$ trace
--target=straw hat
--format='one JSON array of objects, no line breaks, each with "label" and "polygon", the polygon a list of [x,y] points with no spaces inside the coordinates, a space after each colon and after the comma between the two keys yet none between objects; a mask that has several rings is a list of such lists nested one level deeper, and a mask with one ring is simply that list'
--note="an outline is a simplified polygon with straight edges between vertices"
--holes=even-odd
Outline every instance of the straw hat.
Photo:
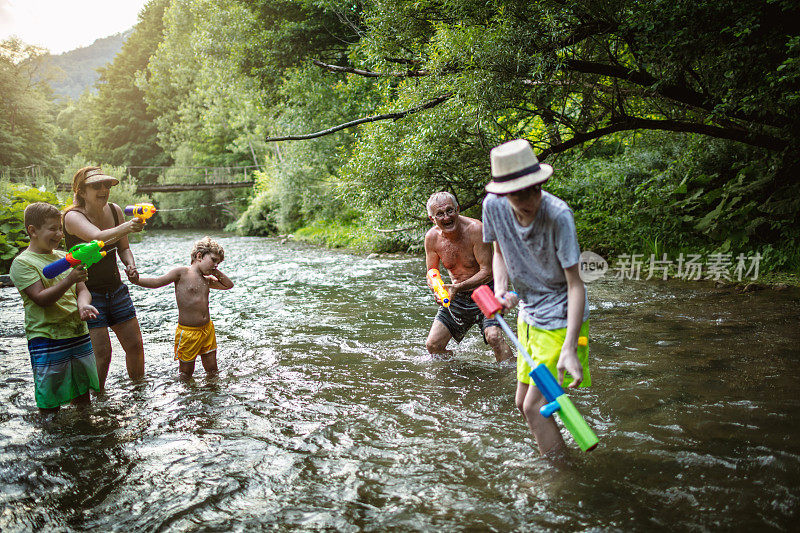
[{"label": "straw hat", "polygon": [[104,174],[102,170],[98,169],[94,169],[96,170],[91,170],[86,173],[86,179],[84,180],[84,184],[89,184],[97,182],[108,181],[112,181],[113,185],[117,185],[120,181],[118,179]]},{"label": "straw hat", "polygon": [[523,139],[517,139],[492,148],[490,155],[492,180],[485,188],[488,192],[496,194],[505,194],[517,191],[545,181],[553,174],[553,168],[547,164],[539,163],[529,142]]}]

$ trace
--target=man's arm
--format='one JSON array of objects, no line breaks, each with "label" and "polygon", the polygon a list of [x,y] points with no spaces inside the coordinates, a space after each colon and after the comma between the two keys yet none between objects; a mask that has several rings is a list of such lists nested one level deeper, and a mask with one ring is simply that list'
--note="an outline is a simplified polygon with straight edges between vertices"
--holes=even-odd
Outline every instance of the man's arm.
[{"label": "man's arm", "polygon": [[565,339],[557,365],[559,383],[563,383],[565,370],[575,379],[568,388],[577,388],[583,380],[583,368],[577,356],[577,344],[584,313],[585,295],[585,286],[579,275],[579,263],[564,269],[567,285],[567,329]]},{"label": "man's arm", "polygon": [[[433,228],[426,233],[424,242],[426,265],[426,272],[431,269],[439,269],[441,258],[435,250],[435,245],[436,237]],[[426,275],[426,282],[432,291],[433,289]]]},{"label": "man's arm", "polygon": [[232,288],[234,284],[227,276],[218,269],[214,269],[211,273],[213,275],[206,278],[209,279],[209,288],[227,290]]},{"label": "man's arm", "polygon": [[131,282],[145,288],[157,288],[165,286],[169,284],[177,282],[180,278],[182,273],[186,267],[176,267],[167,273],[161,276],[150,278],[146,278],[138,276],[136,280],[131,279]]},{"label": "man's arm", "polygon": [[426,234],[424,244],[426,259],[426,271],[432,269],[439,269],[441,258],[435,250],[436,235],[435,237],[433,230],[429,230]]}]

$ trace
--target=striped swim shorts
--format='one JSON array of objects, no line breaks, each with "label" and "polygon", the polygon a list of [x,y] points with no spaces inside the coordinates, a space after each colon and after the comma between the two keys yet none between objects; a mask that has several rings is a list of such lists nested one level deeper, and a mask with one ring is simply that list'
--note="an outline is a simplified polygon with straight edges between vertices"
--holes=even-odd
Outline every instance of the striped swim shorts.
[{"label": "striped swim shorts", "polygon": [[52,339],[39,337],[28,340],[28,344],[34,380],[36,405],[40,408],[54,408],[63,405],[84,394],[90,389],[99,391],[99,382],[95,359],[89,335],[86,334],[78,337],[63,339]]}]

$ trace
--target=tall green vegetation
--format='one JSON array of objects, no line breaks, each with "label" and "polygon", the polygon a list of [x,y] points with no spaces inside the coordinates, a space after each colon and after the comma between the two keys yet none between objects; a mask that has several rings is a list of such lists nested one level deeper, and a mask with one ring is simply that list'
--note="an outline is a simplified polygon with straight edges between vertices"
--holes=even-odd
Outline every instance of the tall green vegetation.
[{"label": "tall green vegetation", "polygon": [[[346,129],[351,140],[335,173],[337,199],[362,211],[370,222],[386,226],[425,225],[423,205],[429,193],[442,188],[453,191],[470,214],[477,214],[488,172],[488,151],[495,145],[518,136],[532,140],[540,156],[559,170],[551,185],[574,203],[621,221],[604,227],[616,235],[604,235],[585,227],[585,244],[608,250],[657,242],[677,248],[691,246],[734,251],[745,247],[780,248],[789,255],[798,237],[798,185],[792,178],[798,166],[799,38],[793,24],[800,8],[788,1],[747,2],[589,1],[511,1],[431,0],[420,2],[376,0],[353,3],[335,0],[283,2],[292,9],[273,9],[274,2],[242,0],[253,12],[260,29],[240,63],[245,71],[257,76],[263,87],[288,86],[299,72],[317,67],[340,95],[357,85],[362,108],[316,127],[296,121],[272,134],[274,139],[293,139],[360,118],[383,116],[387,120],[365,119],[357,129]],[[601,208],[604,201],[587,195],[610,193],[615,210],[642,214],[635,222]],[[310,94],[303,103],[283,100],[285,106],[325,107],[325,100]],[[633,194],[618,194],[609,182]]]},{"label": "tall green vegetation", "polygon": [[0,42],[0,167],[9,167],[7,171],[16,170],[20,167],[25,167],[35,162],[49,168],[56,166],[56,146],[53,140],[55,130],[52,124],[54,108],[51,99],[51,93],[46,82],[46,73],[42,73],[45,63],[46,50],[22,43],[19,39],[13,38]]},{"label": "tall green vegetation", "polygon": [[81,127],[80,148],[83,155],[92,161],[125,166],[133,165],[138,166],[164,165],[169,163],[169,157],[157,143],[157,131],[154,114],[147,109],[143,92],[136,84],[137,78],[145,76],[149,60],[161,41],[163,29],[162,17],[170,0],[153,0],[145,6],[139,16],[139,21],[131,35],[124,44],[120,52],[108,66],[100,69],[100,78],[97,84],[98,94],[86,105],[88,113],[84,116],[76,117]]},{"label": "tall green vegetation", "polygon": [[[29,164],[32,154],[74,166],[83,161],[136,167],[174,162],[177,167],[259,165],[254,191],[159,194],[153,198],[165,210],[160,225],[224,225],[246,210],[230,228],[254,234],[297,232],[318,240],[328,233],[337,244],[355,243],[363,247],[418,247],[427,224],[424,203],[431,193],[444,188],[456,194],[466,214],[479,216],[491,147],[518,136],[531,140],[541,158],[558,169],[548,188],[575,206],[582,245],[609,254],[627,249],[762,251],[774,268],[798,267],[800,185],[794,177],[800,166],[800,36],[794,26],[800,7],[790,0],[737,1],[519,0],[150,0],[121,53],[102,72],[97,96],[85,95],[55,113],[43,84],[26,90],[26,70],[36,62],[36,50],[4,52],[0,120],[0,164]],[[167,181],[199,179],[176,170],[167,174]],[[143,184],[156,176],[136,170],[133,176]],[[404,230],[379,234],[373,228]]]}]

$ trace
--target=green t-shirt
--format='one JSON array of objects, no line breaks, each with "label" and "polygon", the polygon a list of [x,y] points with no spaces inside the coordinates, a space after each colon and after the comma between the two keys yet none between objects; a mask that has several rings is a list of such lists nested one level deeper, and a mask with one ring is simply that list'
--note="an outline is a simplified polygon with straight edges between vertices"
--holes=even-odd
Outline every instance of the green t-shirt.
[{"label": "green t-shirt", "polygon": [[27,339],[42,337],[53,339],[62,339],[80,336],[89,333],[86,323],[80,319],[77,303],[77,292],[75,283],[70,287],[61,298],[52,305],[45,307],[39,306],[28,297],[24,290],[38,281],[42,282],[45,289],[51,287],[67,276],[69,271],[63,273],[53,279],[47,279],[43,274],[44,267],[53,262],[66,256],[66,252],[57,250],[49,254],[42,254],[34,253],[26,249],[13,260],[10,270],[11,280],[19,291],[23,301],[25,312],[25,329]]}]

